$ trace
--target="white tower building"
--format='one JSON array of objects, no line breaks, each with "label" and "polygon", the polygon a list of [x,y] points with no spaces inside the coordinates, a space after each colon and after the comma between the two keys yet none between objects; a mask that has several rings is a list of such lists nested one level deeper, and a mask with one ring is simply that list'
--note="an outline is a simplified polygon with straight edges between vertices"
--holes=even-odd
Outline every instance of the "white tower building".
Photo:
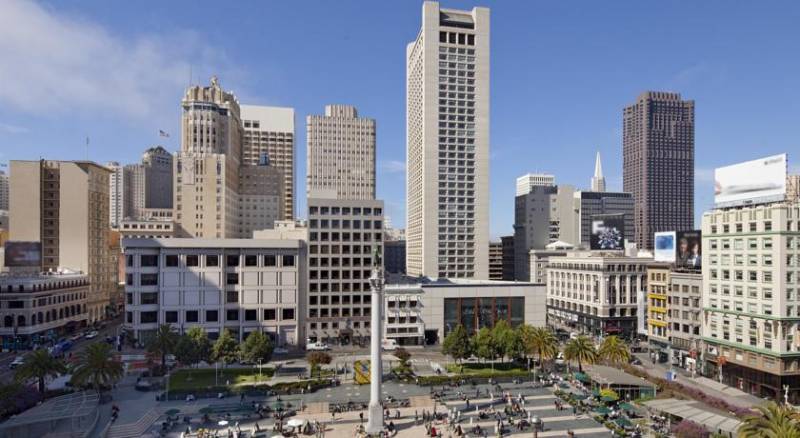
[{"label": "white tower building", "polygon": [[601,160],[599,150],[596,155],[596,159],[594,175],[591,180],[591,191],[596,192],[606,192],[606,184],[604,176],[603,176]]},{"label": "white tower building", "polygon": [[424,2],[422,10],[422,25],[416,40],[407,45],[407,274],[437,277],[488,279],[489,217],[489,88],[490,66],[490,10],[481,7],[466,11],[440,8],[438,2]]}]

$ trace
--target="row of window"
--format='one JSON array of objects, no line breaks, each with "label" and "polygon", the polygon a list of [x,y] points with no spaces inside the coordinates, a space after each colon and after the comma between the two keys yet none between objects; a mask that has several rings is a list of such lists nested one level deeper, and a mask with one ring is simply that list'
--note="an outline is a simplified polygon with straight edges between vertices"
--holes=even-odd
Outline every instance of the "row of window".
[{"label": "row of window", "polygon": [[[272,308],[270,309],[260,309],[263,318],[259,319],[259,309],[228,309],[224,311],[226,322],[241,321],[249,322],[252,321],[278,321],[278,314],[281,321],[295,321],[295,308],[290,308],[276,309]],[[182,312],[184,317],[182,322],[187,323],[200,323],[200,311],[194,310],[185,310],[183,311],[164,311],[164,323],[179,323],[179,314]],[[146,311],[139,314],[140,323],[144,324],[151,323],[158,323],[158,311]],[[205,318],[202,322],[208,323],[215,322],[220,322],[220,311],[216,310],[206,310],[204,313]],[[133,312],[126,312],[127,323],[133,323]]]},{"label": "row of window", "polygon": [[[225,256],[226,267],[256,267],[260,266],[267,267],[278,267],[280,262],[280,266],[285,267],[291,267],[295,266],[295,256],[286,254],[282,255],[276,254],[253,254],[241,255],[236,254]],[[218,267],[220,262],[220,255],[199,255],[189,254],[183,255],[171,254],[163,255],[163,267],[201,267],[201,259],[205,260],[203,266],[208,267]],[[158,267],[160,255],[139,255],[141,267]],[[130,267],[134,266],[134,255],[126,255],[126,265]]]}]

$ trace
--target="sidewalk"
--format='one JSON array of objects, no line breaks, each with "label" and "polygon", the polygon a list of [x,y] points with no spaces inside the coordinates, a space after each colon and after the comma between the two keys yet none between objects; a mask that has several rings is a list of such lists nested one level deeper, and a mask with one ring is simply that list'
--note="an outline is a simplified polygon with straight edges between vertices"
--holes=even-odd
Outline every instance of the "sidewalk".
[{"label": "sidewalk", "polygon": [[[678,374],[676,382],[699,389],[706,395],[724,400],[734,406],[745,408],[749,408],[766,403],[766,401],[762,399],[744,392],[738,389],[718,382],[702,376],[697,376],[692,378],[690,373],[679,367],[673,367],[672,370]],[[646,353],[635,354],[642,361],[642,365],[635,365],[652,376],[664,379],[666,374],[670,369],[669,365],[658,363],[652,363]]]}]

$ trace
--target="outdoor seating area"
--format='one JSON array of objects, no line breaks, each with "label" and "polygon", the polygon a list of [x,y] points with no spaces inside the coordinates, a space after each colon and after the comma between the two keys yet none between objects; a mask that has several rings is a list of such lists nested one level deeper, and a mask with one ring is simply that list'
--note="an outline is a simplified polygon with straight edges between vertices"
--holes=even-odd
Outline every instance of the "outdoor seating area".
[{"label": "outdoor seating area", "polygon": [[720,413],[714,412],[707,408],[703,407],[701,403],[690,400],[682,400],[671,398],[666,399],[645,401],[643,404],[649,408],[664,415],[669,416],[673,422],[677,422],[681,420],[689,420],[702,426],[710,433],[715,433],[732,438],[741,424],[740,420],[731,416],[724,415]]},{"label": "outdoor seating area", "polygon": [[79,436],[92,430],[98,418],[99,395],[94,391],[81,391],[53,398],[40,405],[11,418],[0,425],[0,436],[5,436],[19,438],[37,438],[51,433],[58,434],[64,433]]},{"label": "outdoor seating area", "polygon": [[656,385],[642,378],[631,375],[617,368],[601,365],[594,365],[586,368],[585,376],[585,380],[578,379],[585,383],[588,383],[593,389],[602,388],[610,389],[617,393],[621,399],[628,400],[634,400],[643,397],[651,397],[655,396],[656,390]]}]

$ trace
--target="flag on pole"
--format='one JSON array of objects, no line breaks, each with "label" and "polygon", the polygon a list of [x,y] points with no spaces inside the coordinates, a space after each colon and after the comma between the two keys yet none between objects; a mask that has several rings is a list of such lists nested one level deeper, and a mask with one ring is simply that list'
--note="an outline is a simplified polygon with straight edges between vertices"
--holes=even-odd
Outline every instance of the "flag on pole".
[{"label": "flag on pole", "polygon": [[159,129],[159,135],[160,137],[164,137],[168,138],[170,137],[169,133],[168,133],[164,131]]}]

